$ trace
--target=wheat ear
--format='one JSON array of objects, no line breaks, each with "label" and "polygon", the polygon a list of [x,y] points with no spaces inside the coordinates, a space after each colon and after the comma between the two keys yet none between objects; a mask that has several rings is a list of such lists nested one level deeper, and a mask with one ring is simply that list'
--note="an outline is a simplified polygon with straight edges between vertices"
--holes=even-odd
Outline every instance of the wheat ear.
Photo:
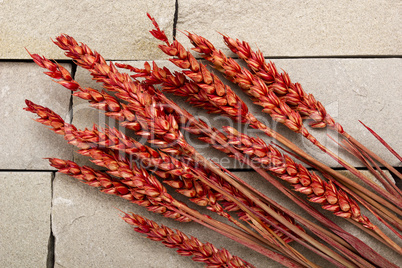
[{"label": "wheat ear", "polygon": [[173,230],[165,226],[160,226],[155,222],[140,216],[133,213],[124,213],[122,219],[129,224],[135,226],[134,230],[139,233],[146,234],[149,239],[162,242],[167,247],[172,248],[176,248],[178,253],[183,256],[193,256],[192,259],[197,262],[202,262],[206,264],[206,267],[231,267],[235,268],[246,267],[255,267],[238,257],[231,254],[225,249],[218,249],[210,243],[203,243],[195,237],[189,237],[178,230]]},{"label": "wheat ear", "polygon": [[[50,165],[56,168],[59,172],[73,177],[90,186],[100,188],[101,192],[118,196],[130,201],[131,202],[144,207],[149,211],[161,214],[166,217],[174,219],[181,222],[189,222],[191,219],[176,212],[168,208],[164,205],[156,202],[153,200],[152,195],[141,193],[137,186],[133,186],[134,184],[127,181],[125,183],[108,175],[103,172],[95,170],[87,166],[80,166],[72,161],[55,158],[49,158]],[[133,185],[131,187],[127,184]]]},{"label": "wheat ear", "polygon": [[261,138],[254,138],[240,132],[230,127],[223,127],[227,133],[228,143],[245,154],[252,160],[270,171],[278,177],[292,185],[294,190],[302,193],[308,195],[309,201],[320,204],[323,209],[331,211],[337,216],[345,218],[350,218],[370,229],[374,229],[375,227],[366,216],[361,214],[359,205],[350,197],[344,192],[338,189],[334,184],[325,182],[316,174],[307,170],[303,165],[295,163],[288,155],[283,154],[271,145],[267,145]]}]

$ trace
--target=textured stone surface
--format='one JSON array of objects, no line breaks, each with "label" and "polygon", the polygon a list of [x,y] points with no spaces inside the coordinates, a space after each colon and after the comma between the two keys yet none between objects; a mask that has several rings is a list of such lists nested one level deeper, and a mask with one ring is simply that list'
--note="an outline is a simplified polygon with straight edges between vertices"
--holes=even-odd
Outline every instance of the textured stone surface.
[{"label": "textured stone surface", "polygon": [[0,267],[46,267],[48,251],[48,244],[50,232],[51,192],[51,184],[52,174],[49,172],[0,172],[0,244]]},{"label": "textured stone surface", "polygon": [[43,0],[34,2],[26,0],[17,2],[6,0],[2,0],[0,4],[1,25],[0,30],[0,58],[16,59],[23,58],[29,58],[24,49],[25,46],[32,52],[43,53],[52,58],[64,58],[62,51],[53,44],[50,39],[62,33],[69,34],[78,40],[87,44],[101,53],[107,58],[114,59],[140,59],[157,58],[161,56],[156,47],[157,41],[147,32],[153,27],[145,12],[151,12],[154,17],[158,18],[161,28],[165,30],[168,36],[172,36],[175,5],[175,0],[163,1],[126,1],[112,2],[104,0],[98,1],[80,1],[58,2]]},{"label": "textured stone surface", "polygon": [[119,218],[119,209],[128,212],[135,212],[145,216],[152,216],[146,210],[117,197],[106,195],[93,188],[78,182],[74,179],[67,176],[58,174],[55,178],[53,208],[53,231],[56,239],[55,256],[55,267],[75,267],[79,266],[92,267],[108,267],[125,266],[130,263],[130,267],[189,267],[193,262],[189,259],[177,257],[173,251],[159,246],[157,252],[155,249],[158,245],[136,233],[129,225]]},{"label": "textured stone surface", "polygon": [[[178,24],[178,29],[187,30],[202,35],[221,48],[225,46],[218,32],[249,42],[254,47],[258,46],[266,56],[299,56],[352,55],[398,55],[401,51],[401,44],[400,40],[401,32],[400,26],[401,22],[400,18],[401,6],[398,1],[339,1],[328,3],[328,1],[269,1],[254,0],[245,2],[221,1],[208,0],[203,2],[193,0],[189,1],[179,1]],[[184,36],[180,34],[178,40],[186,40]]]},{"label": "textured stone surface", "polygon": [[[288,72],[292,81],[301,83],[306,92],[314,94],[317,100],[321,101],[333,118],[343,125],[346,131],[393,165],[400,165],[397,159],[362,126],[357,120],[361,120],[372,128],[388,142],[397,152],[402,146],[402,141],[398,138],[399,129],[391,122],[402,122],[402,117],[401,113],[396,112],[402,105],[401,91],[399,90],[402,65],[402,59],[278,59],[274,61],[280,71],[281,67]],[[260,112],[260,107],[253,104],[246,95],[236,88],[232,87],[248,105],[251,111],[263,122],[288,138],[304,150],[330,166],[341,166],[301,136],[290,131],[285,126],[274,123],[268,115]],[[87,105],[79,100],[74,102],[74,123],[81,127],[91,127],[93,122],[110,122],[97,112],[88,113]],[[185,136],[193,145],[208,158],[212,159],[225,167],[238,168],[245,167],[231,160],[223,154],[198,141],[193,136]],[[215,115],[209,115],[200,109],[194,108],[187,104],[179,97],[174,97],[178,104],[210,124],[217,127],[228,125],[245,130],[243,125],[234,124],[227,118]],[[323,144],[331,150],[356,166],[362,166],[362,164],[354,160],[328,138],[327,134],[337,138],[336,132],[326,129],[313,129],[309,128],[314,136]],[[94,82],[85,70],[77,69],[76,80],[88,86],[100,89],[100,85]],[[257,135],[269,142],[269,138],[255,130],[249,129],[245,131],[252,136]],[[172,69],[176,69],[169,61],[157,61],[158,66],[166,66]],[[143,61],[127,62],[137,67],[143,67]]]},{"label": "textured stone surface", "polygon": [[[282,68],[288,72],[293,82],[300,82],[307,93],[312,93],[317,100],[321,101],[333,118],[342,125],[347,132],[394,166],[402,164],[357,121],[360,120],[374,130],[398,152],[401,154],[402,142],[398,137],[400,128],[393,123],[402,121],[402,116],[397,107],[402,107],[402,93],[400,89],[400,84],[402,65],[402,59],[305,59],[281,60],[274,60],[278,68]],[[325,145],[337,152],[331,141],[326,135],[335,135],[334,131],[316,129],[311,131]],[[309,142],[303,141],[303,149],[317,156],[316,150]],[[349,160],[344,151],[339,149],[339,153]],[[326,156],[324,162],[334,163]],[[356,167],[362,164],[353,162]],[[320,156],[324,153],[318,152]]]},{"label": "textured stone surface", "polygon": [[151,213],[140,207],[127,201],[114,196],[109,196],[100,192],[69,177],[57,174],[54,187],[53,214],[53,231],[56,239],[55,256],[55,267],[76,267],[80,266],[91,267],[120,267],[129,265],[131,267],[153,267],[157,268],[172,267],[203,267],[203,265],[195,263],[189,258],[179,256],[174,250],[165,247],[159,243],[150,240],[137,233],[119,217],[120,212],[116,209],[136,213],[172,228],[178,228],[186,234],[195,236],[204,242],[208,241],[214,243],[217,247],[225,246],[231,253],[236,254],[245,258],[259,267],[271,267],[271,263],[250,250],[235,244],[224,237],[215,234],[195,223],[178,223]]},{"label": "textured stone surface", "polygon": [[[97,267],[123,266],[130,262],[130,267],[203,267],[192,262],[190,258],[180,257],[173,250],[165,248],[159,243],[146,239],[134,231],[118,217],[119,212],[115,208],[136,213],[172,228],[177,228],[189,235],[195,236],[202,241],[208,241],[219,247],[223,246],[228,249],[231,253],[242,257],[257,267],[281,267],[281,266],[241,246],[194,223],[178,223],[151,213],[125,200],[104,194],[67,176],[58,174],[55,180],[53,206],[53,230],[56,240],[55,267],[75,267],[80,266]],[[262,178],[250,172],[236,172],[236,174],[271,198],[277,201],[282,205],[314,221],[311,217],[301,211],[296,205],[289,201],[285,197],[262,180]],[[374,240],[367,237],[365,233],[341,219],[324,212],[332,220],[367,243],[381,254],[398,265],[402,264],[398,259],[398,255]],[[328,267],[333,267],[320,258],[314,256],[305,249],[294,243],[293,246],[316,264]],[[373,223],[379,224],[374,218]],[[386,234],[393,236],[390,232]]]},{"label": "textured stone surface", "polygon": [[[33,114],[22,109],[26,106],[24,100],[28,99],[38,104],[48,107],[66,119],[68,114],[68,110],[70,97],[70,92],[59,85],[51,81],[35,63],[19,63],[0,62],[0,79],[1,83],[0,88],[0,109],[2,113],[0,121],[0,148],[2,148],[2,153],[0,156],[0,169],[51,169],[46,161],[41,158],[48,157],[71,158],[72,154],[71,146],[68,145],[61,136],[55,134],[39,123],[31,119],[38,117]],[[66,68],[71,69],[70,65],[64,64]]]}]

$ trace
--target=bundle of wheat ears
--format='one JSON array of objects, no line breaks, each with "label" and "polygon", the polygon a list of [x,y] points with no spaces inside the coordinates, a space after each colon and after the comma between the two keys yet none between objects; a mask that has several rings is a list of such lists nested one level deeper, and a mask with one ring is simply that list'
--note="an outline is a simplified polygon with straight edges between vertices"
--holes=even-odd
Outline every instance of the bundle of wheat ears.
[{"label": "bundle of wheat ears", "polygon": [[[294,244],[300,244],[334,265],[341,267],[397,267],[358,238],[344,230],[321,213],[311,202],[356,226],[381,243],[401,255],[402,223],[402,192],[388,174],[400,181],[402,174],[347,133],[326,111],[323,105],[310,94],[306,93],[299,83],[292,83],[287,73],[278,71],[273,62],[267,62],[260,51],[253,51],[248,43],[222,35],[224,42],[241,60],[236,61],[217,49],[206,39],[193,33],[185,32],[194,47],[194,55],[176,40],[170,42],[155,20],[148,14],[155,28],[149,32],[162,43],[158,46],[181,71],[173,71],[146,61],[143,69],[124,64],[107,63],[100,54],[65,34],[56,37],[54,42],[77,66],[88,70],[94,80],[103,86],[104,92],[81,86],[66,69],[57,63],[37,54],[30,54],[36,64],[45,69],[45,73],[58,83],[118,122],[121,127],[96,126],[81,130],[64,120],[50,109],[26,100],[26,110],[37,115],[36,120],[64,137],[67,142],[78,147],[78,153],[90,157],[92,162],[102,168],[98,170],[67,160],[49,158],[50,165],[62,173],[67,174],[90,186],[97,187],[104,193],[116,195],[161,215],[183,223],[194,221],[287,267],[319,267],[295,249]],[[176,248],[179,255],[192,256],[193,261],[205,263],[206,267],[255,267],[246,261],[212,245],[129,212],[122,212],[122,219],[152,240],[162,242],[166,247]],[[187,132],[253,169],[265,180],[284,194],[319,222],[315,223],[282,206],[218,164],[207,159],[185,140],[183,132]],[[274,120],[300,134],[352,173],[362,183],[357,183],[312,157],[289,140],[266,125],[250,112],[244,101],[209,68],[197,59],[197,55],[204,59],[227,79],[239,87]],[[269,136],[274,143],[268,144],[260,138],[249,136],[230,126],[223,126],[221,131],[196,118],[167,97],[164,93],[172,93],[182,97],[193,106],[205,109],[210,113],[223,115],[238,123],[245,124]],[[338,132],[343,139],[339,144],[363,163],[382,185],[377,184],[318,141],[303,123],[309,119],[311,127],[320,128],[328,127]],[[172,188],[193,203],[216,213],[217,217],[210,217],[174,198],[169,192]],[[143,144],[133,137],[122,133],[123,128],[143,138],[148,144]],[[367,127],[398,159],[402,158],[372,130]],[[371,222],[375,217],[382,223],[381,228]],[[384,228],[395,234],[392,239],[384,233]],[[362,214],[361,207],[365,207],[368,215]],[[240,66],[239,61],[244,61],[246,68]],[[382,172],[385,167],[390,173]]]}]

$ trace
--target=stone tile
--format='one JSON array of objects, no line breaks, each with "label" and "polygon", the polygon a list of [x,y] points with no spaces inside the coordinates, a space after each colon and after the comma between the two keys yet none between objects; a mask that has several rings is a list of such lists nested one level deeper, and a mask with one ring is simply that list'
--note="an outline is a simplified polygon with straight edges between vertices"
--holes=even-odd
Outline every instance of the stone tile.
[{"label": "stone tile", "polygon": [[0,201],[1,205],[0,210],[0,267],[46,267],[48,252],[48,243],[50,235],[51,192],[51,187],[52,173],[48,172],[0,172]]},{"label": "stone tile", "polygon": [[[104,194],[93,188],[78,182],[74,179],[64,175],[57,174],[54,187],[53,214],[53,231],[56,239],[55,254],[55,267],[75,267],[79,266],[92,267],[111,267],[124,266],[131,262],[131,267],[188,267],[192,265],[191,259],[176,257],[175,252],[163,247],[159,247],[156,243],[145,238],[135,232],[130,226],[120,219],[118,209],[138,213],[147,217],[153,215],[141,208],[122,199]],[[154,252],[158,246],[158,254]],[[161,217],[156,217],[160,223]],[[167,222],[164,218],[161,222]]]},{"label": "stone tile", "polygon": [[[260,48],[267,57],[278,56],[306,56],[347,55],[399,55],[401,50],[400,33],[400,15],[401,8],[398,1],[338,1],[330,3],[326,1],[266,1],[256,0],[244,2],[222,1],[218,4],[215,0],[199,1],[193,0],[191,1],[179,1],[178,18],[177,28],[197,33],[207,38],[219,48],[223,48],[224,44],[218,32],[249,42],[252,46]],[[180,33],[178,37],[180,41],[187,39]]]},{"label": "stone tile", "polygon": [[[288,72],[293,82],[300,82],[307,93],[311,93],[322,102],[332,117],[344,126],[345,130],[368,147],[394,166],[400,165],[397,159],[370,134],[357,120],[361,120],[375,130],[380,135],[395,149],[402,148],[402,142],[398,137],[398,128],[388,122],[401,122],[402,116],[397,109],[402,106],[399,87],[400,81],[399,74],[402,70],[402,61],[398,59],[277,59],[273,60],[279,69],[283,68]],[[274,123],[268,115],[260,112],[260,107],[253,104],[248,97],[234,86],[233,88],[246,103],[251,111],[264,123],[288,138],[308,153],[330,166],[339,167],[340,165],[301,136],[290,131],[285,126]],[[249,129],[244,130],[244,126],[233,123],[225,117],[214,115],[209,115],[200,109],[194,108],[187,104],[179,97],[173,97],[179,105],[205,121],[218,128],[224,125],[231,125],[246,132],[252,136],[256,135],[269,142],[269,138],[255,130]],[[223,154],[199,142],[192,136],[186,136],[191,144],[208,158],[210,158],[228,168],[244,168],[245,166],[230,159]],[[323,144],[331,150],[355,166],[363,166],[334,144],[327,134],[339,140],[335,132],[328,129],[313,129],[309,128],[314,136]],[[106,121],[96,111],[89,117],[85,103],[74,101],[74,106],[79,107],[74,112],[74,122],[81,127],[90,127],[94,121],[101,122]],[[77,69],[77,81],[89,86],[100,89],[100,85],[93,82],[85,70]],[[158,66],[166,66],[173,70],[177,69],[169,61],[157,61]],[[142,61],[127,62],[138,67],[144,66]]]},{"label": "stone tile", "polygon": [[65,58],[62,51],[51,42],[50,38],[54,38],[61,33],[66,33],[95,49],[106,58],[115,59],[141,59],[158,58],[162,55],[157,48],[158,41],[147,32],[152,29],[152,25],[145,12],[151,12],[154,17],[158,18],[161,28],[171,37],[173,33],[173,21],[175,9],[175,1],[121,1],[114,3],[104,0],[95,2],[80,1],[76,0],[63,3],[42,0],[34,2],[25,0],[17,2],[13,1],[0,1],[0,17],[2,17],[2,25],[0,32],[2,39],[0,43],[0,58],[13,59],[24,59],[29,57],[24,49],[25,46],[31,51],[45,54],[51,58]]},{"label": "stone tile", "polygon": [[[399,87],[402,68],[402,59],[297,59],[289,60],[274,60],[278,68],[282,68],[288,72],[293,82],[299,82],[308,93],[312,93],[317,100],[321,101],[333,118],[342,125],[347,132],[377,154],[396,167],[402,164],[357,121],[360,120],[374,130],[398,152],[401,153],[402,141],[398,138],[399,128],[394,126],[393,122],[402,122],[402,115],[399,111],[402,104],[402,95]],[[316,129],[311,131],[322,143],[337,152],[331,141],[326,135],[335,135],[334,131]],[[314,153],[312,146],[304,141],[303,148],[308,152]],[[346,160],[350,160],[343,150],[339,150],[340,155],[344,155]],[[329,158],[325,156],[323,162],[334,163]],[[351,162],[356,166],[361,166],[361,163]]]},{"label": "stone tile", "polygon": [[[22,109],[26,106],[24,100],[28,99],[38,104],[49,107],[65,119],[67,118],[70,98],[70,92],[59,85],[51,81],[36,64],[32,63],[14,62],[0,62],[0,93],[1,99],[0,108],[2,112],[0,131],[0,148],[2,148],[2,153],[0,157],[0,169],[50,169],[48,162],[42,158],[48,157],[71,158],[72,154],[71,147],[64,141],[63,137],[48,130],[42,125],[32,120],[36,116]],[[71,65],[63,64],[66,68],[71,69]]]},{"label": "stone tile", "polygon": [[150,240],[137,233],[127,224],[119,218],[119,210],[136,213],[172,228],[178,228],[186,234],[195,236],[204,242],[209,241],[219,247],[224,246],[234,254],[239,255],[260,267],[272,267],[267,265],[273,263],[265,260],[247,248],[235,245],[224,237],[218,236],[195,223],[178,223],[151,213],[140,207],[120,198],[104,194],[67,176],[57,174],[54,187],[53,214],[53,231],[56,239],[55,254],[55,267],[75,267],[79,266],[92,267],[111,267],[126,266],[129,262],[131,267],[153,267],[157,268],[174,267],[203,267],[203,265],[194,263],[190,258],[179,256],[174,250],[166,248],[161,244]]},{"label": "stone tile", "polygon": [[[172,249],[167,249],[159,243],[148,240],[135,232],[119,218],[117,209],[136,213],[172,228],[179,229],[188,235],[192,235],[204,242],[208,241],[219,247],[225,247],[233,254],[241,257],[258,267],[282,267],[276,263],[241,246],[194,223],[178,223],[151,213],[142,208],[115,197],[104,194],[67,176],[57,174],[54,186],[53,213],[53,231],[56,239],[55,254],[55,267],[75,267],[80,266],[97,267],[123,266],[130,262],[130,267],[203,267],[192,262],[190,258],[178,256]],[[288,201],[284,196],[262,180],[262,178],[251,172],[236,172],[236,174],[268,196],[293,211],[314,221],[312,217],[303,212],[293,203]],[[402,265],[397,254],[371,239],[363,232],[341,219],[324,212],[329,218],[345,229],[358,237],[378,252],[398,265]],[[295,243],[292,243],[295,248],[315,263],[324,267],[327,263]],[[380,225],[376,219],[371,219],[374,223]],[[386,234],[392,236],[391,232]]]}]

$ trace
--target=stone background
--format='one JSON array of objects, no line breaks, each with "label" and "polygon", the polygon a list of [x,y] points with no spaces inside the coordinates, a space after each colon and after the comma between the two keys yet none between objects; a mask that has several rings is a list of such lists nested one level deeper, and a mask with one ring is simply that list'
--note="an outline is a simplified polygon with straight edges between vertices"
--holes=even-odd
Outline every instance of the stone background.
[{"label": "stone background", "polygon": [[[0,0],[0,147],[2,152],[0,156],[0,267],[203,267],[184,257],[178,256],[174,251],[141,236],[121,220],[117,209],[135,212],[219,246],[223,246],[259,267],[280,267],[257,254],[194,224],[179,224],[160,217],[112,196],[107,196],[64,175],[56,174],[43,158],[52,157],[75,160],[82,164],[89,162],[77,156],[72,146],[65,144],[64,140],[33,121],[34,116],[22,110],[26,98],[55,111],[80,127],[89,127],[94,123],[104,121],[102,116],[71,96],[69,92],[46,77],[40,68],[33,63],[25,49],[57,60],[75,75],[75,79],[83,85],[97,87],[84,70],[75,67],[50,40],[59,34],[67,33],[101,53],[106,59],[126,62],[140,67],[146,60],[158,60],[158,64],[174,68],[157,48],[158,42],[147,32],[153,28],[145,13],[150,12],[171,39],[173,35],[186,46],[191,46],[180,31],[187,30],[204,36],[229,55],[234,56],[225,48],[219,32],[248,42],[255,48],[260,48],[266,57],[288,72],[294,82],[300,82],[306,91],[312,93],[349,132],[396,167],[402,167],[400,163],[356,121],[361,120],[369,125],[400,153],[402,149],[400,136],[402,117],[402,69],[401,2],[394,0],[325,1],[321,0],[305,1],[236,1],[152,0],[124,1],[88,0],[56,1]],[[225,159],[220,162],[294,210],[298,210],[277,193],[256,179],[252,172],[209,148],[200,148],[201,152],[210,159]],[[328,165],[339,168],[337,164],[299,137],[279,126],[272,126]],[[350,226],[344,225],[374,248],[396,262],[399,256],[375,243]],[[194,114],[206,118],[217,126],[227,122],[186,105],[181,99],[174,99]],[[315,130],[314,134],[335,152],[344,153],[327,139],[327,134],[336,135],[325,130]],[[251,110],[272,125],[272,121],[248,101]],[[322,260],[311,257],[315,263],[326,265]],[[345,155],[357,167],[362,166]],[[240,96],[247,102],[247,97],[240,92]]]}]

